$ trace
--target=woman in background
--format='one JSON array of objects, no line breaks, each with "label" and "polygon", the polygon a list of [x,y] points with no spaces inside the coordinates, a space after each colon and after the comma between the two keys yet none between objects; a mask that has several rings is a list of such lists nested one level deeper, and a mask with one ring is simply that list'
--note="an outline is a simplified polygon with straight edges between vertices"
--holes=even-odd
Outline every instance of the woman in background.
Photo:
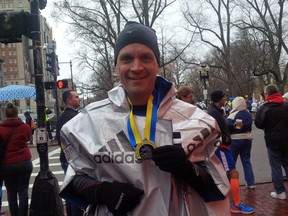
[{"label": "woman in background", "polygon": [[181,100],[190,104],[193,104],[193,91],[190,87],[186,86],[180,86],[176,93],[176,98],[180,99]]},{"label": "woman in background", "polygon": [[[27,144],[29,142],[31,135],[31,130],[29,126],[20,120],[18,118],[18,109],[12,104],[10,102],[5,110],[6,119],[0,124],[0,135],[4,140],[8,140],[8,143],[6,145],[6,151],[2,163],[0,167],[1,174],[3,178],[7,192],[8,203],[11,216],[28,216],[28,194],[29,182],[33,167],[31,159],[31,154]],[[19,204],[18,206],[17,196],[19,199]]]},{"label": "woman in background", "polygon": [[231,135],[231,142],[230,147],[234,161],[236,164],[239,154],[243,166],[244,174],[247,185],[249,189],[254,189],[255,180],[251,162],[250,162],[252,143],[253,138],[252,137],[252,117],[250,112],[248,111],[246,102],[243,97],[236,97],[232,102],[232,109],[229,116],[226,120],[228,125],[232,126],[236,124],[236,119],[242,119],[242,127],[229,127]]}]

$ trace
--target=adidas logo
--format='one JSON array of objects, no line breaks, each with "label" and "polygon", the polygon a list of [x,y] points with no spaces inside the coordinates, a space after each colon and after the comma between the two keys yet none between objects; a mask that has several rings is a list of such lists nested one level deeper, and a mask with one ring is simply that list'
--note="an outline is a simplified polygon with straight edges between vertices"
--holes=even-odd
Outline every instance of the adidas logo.
[{"label": "adidas logo", "polygon": [[114,139],[111,139],[111,140],[107,142],[107,144],[99,149],[98,152],[103,154],[98,154],[94,156],[94,161],[99,164],[106,163],[110,163],[123,164],[125,163],[130,164],[137,163],[141,163],[135,156],[135,152],[131,145],[129,140],[126,135],[123,131],[122,131],[115,135],[117,136],[118,142]]},{"label": "adidas logo", "polygon": [[[107,142],[107,144],[98,150],[98,154],[94,156],[94,161],[99,164],[106,163],[126,164],[141,163],[141,161],[136,158],[134,149],[132,147],[129,140],[126,135],[123,131],[122,131],[115,135],[117,136],[118,142],[114,138]],[[210,127],[208,128],[210,129],[205,128],[201,130],[199,134],[192,138],[191,142],[187,147],[188,152],[192,153],[194,151],[199,148],[203,145],[203,140],[211,134],[211,132],[215,130],[214,128]],[[181,138],[181,133],[179,132],[175,132],[174,131],[173,136],[174,141]],[[181,146],[181,143],[177,143],[180,144]]]}]

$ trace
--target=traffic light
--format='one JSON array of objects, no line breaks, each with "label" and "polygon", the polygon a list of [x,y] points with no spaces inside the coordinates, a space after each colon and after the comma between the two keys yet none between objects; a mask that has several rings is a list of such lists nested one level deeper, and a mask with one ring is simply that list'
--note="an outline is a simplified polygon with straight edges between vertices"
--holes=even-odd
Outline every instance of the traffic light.
[{"label": "traffic light", "polygon": [[56,55],[54,51],[50,53],[46,53],[46,63],[47,65],[46,70],[53,74],[57,73],[56,72]]},{"label": "traffic light", "polygon": [[0,12],[0,43],[6,43],[4,44],[10,43],[14,43],[21,42],[22,40],[22,35],[24,35],[30,38],[31,38],[31,14],[22,10],[22,11],[18,12],[12,11],[6,11]]},{"label": "traffic light", "polygon": [[57,83],[57,88],[61,89],[66,88],[68,88],[68,80],[58,80]]},{"label": "traffic light", "polygon": [[47,90],[54,89],[55,87],[55,82],[53,81],[48,81],[44,82],[44,88]]}]

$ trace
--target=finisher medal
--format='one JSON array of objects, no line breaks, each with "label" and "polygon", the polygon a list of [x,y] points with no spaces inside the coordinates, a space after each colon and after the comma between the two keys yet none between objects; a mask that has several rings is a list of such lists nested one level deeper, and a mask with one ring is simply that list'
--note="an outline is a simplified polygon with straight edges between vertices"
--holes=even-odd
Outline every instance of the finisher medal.
[{"label": "finisher medal", "polygon": [[138,130],[134,119],[133,112],[133,106],[129,98],[127,98],[128,101],[131,106],[131,109],[127,123],[128,132],[130,140],[130,143],[133,148],[135,148],[135,157],[139,160],[148,160],[152,159],[152,153],[153,149],[157,148],[157,145],[155,143],[156,123],[157,119],[157,105],[154,105],[153,102],[154,97],[152,94],[149,98],[147,105],[146,116],[144,134],[144,141],[141,137]]},{"label": "finisher medal", "polygon": [[137,144],[135,152],[137,160],[148,160],[152,159],[152,153],[153,149],[157,148],[157,146],[154,142],[147,140],[143,140],[142,142]]}]

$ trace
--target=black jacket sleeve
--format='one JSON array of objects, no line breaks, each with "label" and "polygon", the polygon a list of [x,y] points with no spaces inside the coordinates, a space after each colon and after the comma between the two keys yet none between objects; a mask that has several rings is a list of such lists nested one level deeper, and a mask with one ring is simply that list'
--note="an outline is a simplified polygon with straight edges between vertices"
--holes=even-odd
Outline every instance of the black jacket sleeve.
[{"label": "black jacket sleeve", "polygon": [[189,161],[187,161],[188,165],[187,165],[182,177],[183,181],[195,189],[201,196],[204,200],[206,202],[211,202],[219,200],[223,200],[226,198],[225,197],[218,188],[215,183],[212,177],[208,171],[204,163],[204,162],[193,163]]}]

